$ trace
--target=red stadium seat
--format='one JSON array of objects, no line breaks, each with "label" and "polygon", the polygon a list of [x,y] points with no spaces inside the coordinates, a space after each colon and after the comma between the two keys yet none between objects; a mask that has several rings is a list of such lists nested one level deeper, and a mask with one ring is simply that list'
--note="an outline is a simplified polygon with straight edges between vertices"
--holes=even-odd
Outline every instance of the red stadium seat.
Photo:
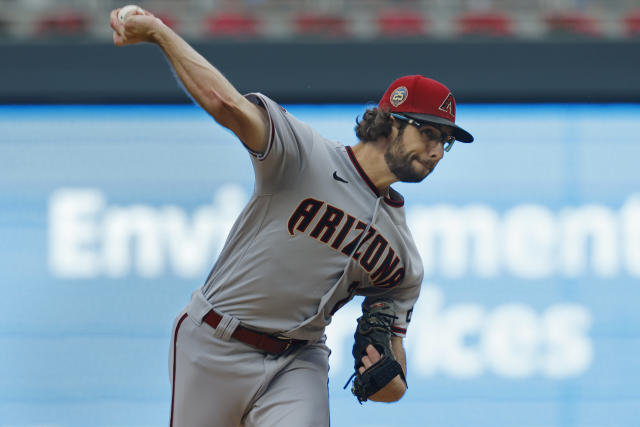
[{"label": "red stadium seat", "polygon": [[557,12],[547,14],[544,19],[548,29],[552,34],[561,35],[576,35],[593,37],[597,37],[602,35],[596,19],[592,16],[583,12],[575,11],[571,12]]},{"label": "red stadium seat", "polygon": [[623,19],[624,30],[625,36],[632,37],[640,37],[640,9],[628,13]]},{"label": "red stadium seat", "polygon": [[508,37],[513,35],[513,24],[510,17],[499,12],[467,12],[462,14],[457,20],[458,28],[458,34],[463,36],[478,35],[496,37]]},{"label": "red stadium seat", "polygon": [[82,34],[87,32],[89,24],[88,18],[82,14],[70,11],[65,11],[45,16],[36,22],[36,26],[35,31],[38,36],[48,35],[69,36]]},{"label": "red stadium seat", "polygon": [[412,11],[384,10],[378,15],[377,22],[379,34],[385,37],[409,37],[422,36],[427,33],[427,22],[419,13]]},{"label": "red stadium seat", "polygon": [[295,31],[298,35],[309,36],[334,37],[341,37],[345,36],[349,33],[346,20],[341,16],[321,13],[303,13],[295,17],[294,22]]},{"label": "red stadium seat", "polygon": [[258,21],[254,16],[242,13],[220,13],[209,16],[206,21],[206,34],[214,36],[231,37],[254,37],[258,35]]}]

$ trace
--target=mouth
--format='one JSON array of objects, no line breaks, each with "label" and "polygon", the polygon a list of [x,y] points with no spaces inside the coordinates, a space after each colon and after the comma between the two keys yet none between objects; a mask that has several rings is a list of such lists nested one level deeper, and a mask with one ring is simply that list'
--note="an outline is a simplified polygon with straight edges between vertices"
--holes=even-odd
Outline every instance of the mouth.
[{"label": "mouth", "polygon": [[432,171],[435,166],[435,164],[433,162],[429,161],[421,161],[416,158],[413,160],[415,160],[424,167],[427,171]]}]

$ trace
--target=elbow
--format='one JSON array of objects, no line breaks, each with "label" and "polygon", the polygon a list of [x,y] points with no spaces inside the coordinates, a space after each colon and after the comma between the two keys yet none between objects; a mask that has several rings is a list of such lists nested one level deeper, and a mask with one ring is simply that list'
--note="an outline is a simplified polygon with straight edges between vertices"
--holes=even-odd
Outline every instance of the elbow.
[{"label": "elbow", "polygon": [[393,398],[392,402],[396,402],[400,400],[404,395],[406,391],[406,386],[403,386],[400,390],[399,389],[393,397]]},{"label": "elbow", "polygon": [[371,399],[373,401],[385,403],[393,403],[398,401],[403,397],[404,393],[404,391],[399,391],[401,392],[397,392],[387,393],[382,396],[372,396]]},{"label": "elbow", "polygon": [[386,400],[387,403],[391,403],[399,401],[404,395],[406,389],[407,388],[403,387],[401,388],[395,389],[390,392],[388,396],[388,400]]},{"label": "elbow", "polygon": [[241,95],[235,96],[224,94],[212,88],[210,88],[207,93],[202,106],[215,120],[223,126],[229,128],[234,119],[241,111]]},{"label": "elbow", "polygon": [[403,397],[406,390],[406,384],[398,376],[395,379],[382,389],[370,397],[371,400],[378,402],[391,403],[399,401]]}]

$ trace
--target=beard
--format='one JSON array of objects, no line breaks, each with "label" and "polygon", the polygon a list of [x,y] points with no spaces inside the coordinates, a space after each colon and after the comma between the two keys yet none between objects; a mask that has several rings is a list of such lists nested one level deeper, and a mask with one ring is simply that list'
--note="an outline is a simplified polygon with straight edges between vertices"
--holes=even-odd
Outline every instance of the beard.
[{"label": "beard", "polygon": [[419,161],[417,155],[406,152],[405,148],[402,142],[401,135],[398,135],[389,145],[386,150],[384,156],[387,165],[391,172],[402,182],[421,182],[432,172],[436,165],[434,162],[428,161],[426,173],[420,170],[416,170],[413,166],[413,160]]}]

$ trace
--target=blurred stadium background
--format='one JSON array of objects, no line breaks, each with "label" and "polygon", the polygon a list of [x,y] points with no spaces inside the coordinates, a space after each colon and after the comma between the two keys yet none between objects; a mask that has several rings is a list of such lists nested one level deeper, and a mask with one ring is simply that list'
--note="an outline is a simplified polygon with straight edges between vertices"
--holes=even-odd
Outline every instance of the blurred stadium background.
[{"label": "blurred stadium background", "polygon": [[[166,23],[192,38],[240,37],[285,38],[304,36],[369,38],[384,37],[425,37],[452,38],[477,34],[500,37],[540,38],[565,34],[618,39],[640,35],[640,6],[636,0],[299,0],[213,0],[155,0],[139,2],[141,6],[156,10]],[[98,39],[108,39],[110,34],[104,23],[104,14],[122,4],[113,0],[2,0],[3,18],[0,28],[6,37],[26,38],[56,36],[88,36]]]},{"label": "blurred stadium background", "polygon": [[[185,37],[242,91],[262,91],[330,138],[354,145],[353,124],[365,105],[375,103],[390,81],[402,74],[418,73],[437,78],[453,89],[458,101],[458,120],[477,137],[474,145],[457,144],[424,185],[399,185],[427,274],[407,342],[410,392],[397,405],[359,405],[342,386],[350,374],[350,341],[358,306],[355,301],[339,312],[330,329],[331,360],[330,389],[333,426],[635,427],[640,406],[640,311],[640,173],[640,2],[636,0],[238,0],[139,1]],[[0,0],[0,365],[0,426],[167,426],[170,395],[167,362],[170,327],[175,315],[205,278],[236,215],[253,188],[249,159],[234,137],[213,123],[180,89],[159,50],[153,46],[112,47],[108,11],[126,3],[109,0]]]}]

